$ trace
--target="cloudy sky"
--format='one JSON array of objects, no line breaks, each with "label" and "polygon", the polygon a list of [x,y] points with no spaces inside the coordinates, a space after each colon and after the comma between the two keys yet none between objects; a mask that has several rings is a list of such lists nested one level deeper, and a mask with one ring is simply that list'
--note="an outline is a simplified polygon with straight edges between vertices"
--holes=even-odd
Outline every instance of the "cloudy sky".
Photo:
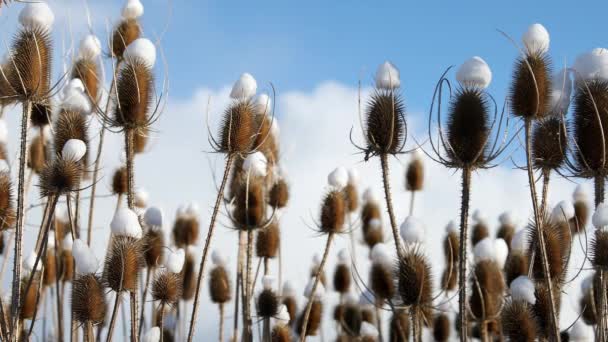
[{"label": "cloudy sky", "polygon": [[[515,1],[490,4],[481,0],[462,3],[433,1],[409,3],[383,1],[341,4],[322,1],[291,2],[279,1],[228,3],[217,1],[173,1],[147,0],[143,20],[145,35],[159,43],[168,64],[168,74],[160,62],[156,69],[159,86],[166,76],[169,81],[168,103],[155,127],[147,152],[136,160],[136,184],[150,192],[150,204],[161,206],[166,213],[166,228],[170,229],[175,211],[181,203],[195,201],[200,205],[202,227],[207,226],[215,194],[214,176],[218,177],[223,164],[223,157],[211,153],[207,138],[206,112],[213,132],[227,102],[231,84],[245,71],[256,76],[260,92],[276,88],[276,114],[281,130],[281,157],[291,188],[291,204],[281,215],[285,262],[285,276],[303,288],[313,254],[322,252],[325,240],[309,228],[317,214],[321,197],[325,191],[327,174],[337,166],[354,167],[361,175],[360,190],[370,187],[381,192],[379,161],[374,158],[365,164],[348,139],[349,131],[354,127],[354,138],[362,140],[357,116],[358,82],[363,84],[363,101],[373,83],[373,75],[378,64],[390,59],[400,69],[409,125],[408,147],[426,139],[426,120],[435,83],[445,69],[475,55],[483,57],[493,70],[493,81],[488,90],[498,99],[504,99],[517,49],[497,30],[502,30],[518,41],[528,25],[537,22],[544,24],[551,34],[551,55],[555,66],[570,65],[577,54],[606,44],[601,26],[605,9],[561,6],[550,3]],[[460,174],[425,160],[425,190],[417,197],[415,213],[426,224],[428,253],[437,274],[443,267],[440,244],[447,222],[458,218],[460,202]],[[473,183],[472,208],[481,210],[495,230],[498,214],[512,210],[521,226],[527,222],[531,209],[526,176],[507,158],[499,167],[475,173]],[[60,74],[62,59],[88,30],[84,1],[78,0],[49,1],[57,16],[55,27],[56,75]],[[107,40],[107,30],[119,17],[122,1],[90,1],[92,30],[103,41]],[[406,216],[410,196],[404,190],[404,169],[409,157],[391,158],[391,181],[397,218],[400,223]],[[100,193],[109,194],[109,178],[121,160],[122,136],[111,135],[105,148]],[[228,227],[228,219],[223,214],[212,246],[235,261],[236,233]],[[103,198],[96,216],[94,241],[105,244],[116,198]],[[205,285],[198,334],[216,334],[217,312],[209,304]],[[2,10],[0,16],[1,38],[7,42],[14,31],[20,3]],[[576,184],[556,177],[551,185],[549,204],[570,198]],[[576,316],[578,300],[573,296],[564,300],[562,326],[568,326]],[[15,151],[19,107],[7,114],[11,147]],[[347,237],[340,237],[333,246],[328,271],[332,271],[337,250],[347,247]],[[361,260],[366,258],[366,251],[361,246],[356,252]],[[576,294],[579,285],[576,281],[566,290]],[[514,151],[513,158],[521,162],[521,152]],[[574,255],[573,264],[581,263],[580,255]],[[36,223],[37,215],[33,210],[30,222]],[[33,238],[35,229],[31,227],[28,232]],[[388,234],[388,218],[383,221]],[[38,201],[34,193],[30,202]],[[101,258],[102,249],[95,250]]]}]

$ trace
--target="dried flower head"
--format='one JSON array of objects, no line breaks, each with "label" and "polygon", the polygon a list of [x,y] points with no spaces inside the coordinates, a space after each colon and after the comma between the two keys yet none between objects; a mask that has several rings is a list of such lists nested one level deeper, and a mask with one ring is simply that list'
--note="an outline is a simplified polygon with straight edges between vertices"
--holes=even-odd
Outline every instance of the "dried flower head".
[{"label": "dried flower head", "polygon": [[502,310],[501,317],[502,327],[504,335],[511,341],[529,342],[533,342],[536,340],[537,332],[537,327],[533,311],[528,303],[521,301],[509,301]]},{"label": "dried flower head", "polygon": [[221,304],[230,301],[231,297],[231,288],[230,279],[228,273],[226,269],[223,265],[217,265],[210,271],[209,288],[210,296],[213,303]]},{"label": "dried flower head", "polygon": [[126,48],[141,35],[141,28],[138,22],[135,18],[124,18],[118,25],[114,30],[110,44],[112,48],[112,55],[116,58],[121,59]]},{"label": "dried flower head", "polygon": [[408,165],[406,171],[405,179],[406,181],[406,191],[421,191],[423,187],[424,179],[424,165],[420,153],[414,152]]},{"label": "dried flower head", "polygon": [[113,240],[106,256],[103,274],[103,279],[109,288],[115,292],[130,291],[135,291],[138,286],[139,272],[144,264],[142,249],[142,243],[140,239],[136,239],[128,236],[116,236]]},{"label": "dried flower head", "polygon": [[182,280],[183,285],[182,300],[189,300],[193,298],[195,292],[197,272],[196,272],[194,256],[189,252],[187,252],[182,272],[183,282]]},{"label": "dried flower head", "polygon": [[435,341],[444,342],[449,340],[450,332],[450,320],[447,314],[441,313],[436,316],[434,320],[433,327],[433,336],[435,339]]},{"label": "dried flower head", "polygon": [[469,302],[473,315],[479,319],[483,320],[497,316],[502,305],[503,296],[506,288],[501,269],[495,261],[487,260],[476,263],[474,273],[471,277],[471,297]]},{"label": "dried flower head", "polygon": [[384,154],[395,154],[400,153],[405,142],[407,129],[405,119],[405,107],[401,97],[394,89],[377,89],[372,95],[368,102],[365,115],[366,121],[366,125],[365,130],[367,146],[365,150],[367,157]]},{"label": "dried flower head", "polygon": [[278,209],[283,208],[286,206],[289,200],[289,187],[285,179],[281,178],[277,180],[277,182],[272,185],[269,196],[269,204],[273,207]]},{"label": "dried flower head", "polygon": [[152,98],[154,94],[154,78],[150,65],[141,58],[130,58],[124,66],[119,70],[116,83],[116,94],[114,114],[111,120],[112,126],[120,127],[124,129],[144,129],[149,123],[149,113],[152,106]]},{"label": "dried flower head", "polygon": [[258,257],[265,258],[274,258],[277,256],[280,243],[280,231],[277,220],[273,220],[267,227],[258,230],[257,234],[256,245],[256,253]]},{"label": "dried flower head", "polygon": [[414,248],[404,253],[403,258],[397,261],[397,290],[404,305],[410,305],[420,307],[430,305],[432,300],[432,274],[430,265],[426,257],[419,248]]},{"label": "dried flower head", "polygon": [[220,127],[220,137],[218,142],[215,142],[215,147],[218,152],[229,154],[245,154],[250,153],[257,135],[256,126],[256,111],[253,102],[249,100],[235,101],[225,110]]},{"label": "dried flower head", "polygon": [[40,175],[40,192],[42,197],[46,197],[52,195],[56,195],[58,196],[72,191],[76,191],[79,189],[83,171],[83,166],[80,162],[69,159],[57,158],[45,166]]},{"label": "dried flower head", "polygon": [[96,61],[93,59],[82,58],[77,60],[74,64],[71,75],[72,78],[80,79],[84,85],[85,93],[88,97],[92,104],[96,104],[99,98],[99,92],[100,74],[98,65]]},{"label": "dried flower head", "polygon": [[160,260],[163,252],[164,244],[164,236],[163,232],[159,229],[148,229],[145,234],[143,240],[143,251],[146,264],[148,268],[152,268],[156,267]]},{"label": "dried flower head", "polygon": [[74,319],[79,323],[84,324],[89,322],[95,325],[102,324],[104,321],[106,313],[105,289],[100,279],[95,274],[87,274],[81,276],[74,280],[73,284],[71,308]]},{"label": "dried flower head", "polygon": [[45,143],[44,138],[37,134],[30,143],[29,150],[27,165],[34,173],[39,174],[41,173],[47,161],[47,146]]},{"label": "dried flower head", "polygon": [[590,251],[591,256],[590,260],[595,268],[604,271],[608,270],[608,231],[603,229],[599,229],[595,231],[595,235],[591,242]]},{"label": "dried flower head", "polygon": [[165,270],[158,273],[153,282],[151,291],[153,299],[163,305],[174,307],[182,296],[182,279],[180,274],[175,273]]},{"label": "dried flower head", "polygon": [[324,197],[321,208],[320,221],[320,230],[325,233],[340,233],[342,230],[345,222],[346,206],[345,200],[342,192],[337,190],[331,190]]},{"label": "dried flower head", "polygon": [[13,226],[16,218],[15,215],[15,210],[13,200],[13,195],[12,184],[8,170],[4,171],[0,171],[0,231],[5,230]]},{"label": "dried flower head", "polygon": [[557,117],[549,117],[537,122],[532,133],[532,152],[533,164],[535,168],[545,170],[558,170],[564,163],[566,157],[567,141],[567,136],[566,127],[561,118]]},{"label": "dried flower head", "polygon": [[[323,304],[321,300],[315,299],[312,304],[312,308],[311,309],[307,326],[305,333],[306,336],[316,336],[321,324],[322,318],[323,308]],[[302,335],[303,315],[302,313],[298,318],[296,325],[298,334]]]},{"label": "dried flower head", "polygon": [[390,331],[389,333],[390,337],[390,341],[399,342],[404,342],[409,341],[410,329],[410,319],[409,315],[407,311],[403,309],[397,309],[393,314],[391,318],[390,325]]}]

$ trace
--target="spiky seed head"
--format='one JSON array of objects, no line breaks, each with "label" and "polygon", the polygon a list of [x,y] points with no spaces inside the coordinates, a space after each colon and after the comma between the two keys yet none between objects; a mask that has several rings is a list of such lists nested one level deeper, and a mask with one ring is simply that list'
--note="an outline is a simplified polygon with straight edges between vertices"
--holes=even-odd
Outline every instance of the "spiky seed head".
[{"label": "spiky seed head", "polygon": [[441,280],[441,288],[446,291],[451,291],[455,289],[457,285],[458,279],[458,268],[457,264],[452,263],[448,263],[445,270],[443,272]]},{"label": "spiky seed head", "polygon": [[352,184],[353,183],[348,183],[344,189],[344,194],[346,202],[347,208],[348,213],[354,213],[358,209],[359,203],[358,194],[356,185]]},{"label": "spiky seed head", "polygon": [[[277,119],[270,116],[261,114],[256,104],[255,122],[257,135],[255,138],[253,145],[266,157],[269,168],[274,165],[275,165],[278,160],[280,154],[278,137],[274,134],[274,130],[278,128]],[[270,173],[268,176],[272,176]]]},{"label": "spiky seed head", "polygon": [[259,295],[257,301],[257,312],[259,317],[265,318],[269,318],[274,317],[278,314],[279,306],[279,298],[275,292],[271,289],[264,289]]},{"label": "spiky seed head", "polygon": [[527,275],[528,271],[528,255],[523,253],[515,252],[511,252],[508,257],[504,269],[505,276],[507,285],[510,285],[512,281],[520,276]]},{"label": "spiky seed head", "polygon": [[140,37],[141,33],[141,28],[138,21],[134,18],[122,20],[114,30],[112,37],[111,45],[112,49],[113,57],[121,59],[126,48],[129,45],[135,40]]},{"label": "spiky seed head", "polygon": [[351,304],[346,304],[344,307],[341,324],[344,328],[344,331],[351,336],[358,336],[362,323],[362,314],[360,309],[357,305]]},{"label": "spiky seed head", "polygon": [[456,92],[450,103],[447,126],[447,140],[449,144],[449,148],[447,148],[447,155],[450,159],[453,165],[459,167],[465,166],[474,167],[480,166],[485,163],[487,147],[487,141],[490,133],[489,120],[489,107],[485,93],[478,88],[459,88]]},{"label": "spiky seed head", "polygon": [[[560,284],[564,279],[567,268],[567,264],[569,253],[570,245],[569,226],[556,223],[544,217],[544,222],[542,223],[545,246],[550,275],[555,284]],[[539,280],[544,279],[544,273],[541,261],[541,251],[537,236],[536,229],[532,222],[528,227],[530,245],[528,255],[534,254],[534,260],[533,275],[534,279]]]},{"label": "spiky seed head", "polygon": [[243,229],[245,230],[255,228],[262,226],[266,217],[266,204],[265,187],[262,179],[255,177],[249,179],[249,184],[243,184],[237,191],[234,203],[234,211],[233,216],[239,229]]},{"label": "spiky seed head", "polygon": [[420,156],[415,153],[407,167],[405,178],[406,182],[406,191],[421,191],[423,187],[424,181],[424,165]]},{"label": "spiky seed head", "polygon": [[60,277],[63,282],[71,281],[73,279],[74,259],[71,250],[62,250],[61,255],[61,262],[59,266],[59,273]]},{"label": "spiky seed head", "polygon": [[20,319],[29,319],[33,318],[36,309],[38,298],[38,290],[40,282],[40,275],[38,271],[34,276],[30,286],[27,292],[26,291],[29,277],[23,278],[21,282],[21,291],[22,295],[21,302],[21,308]]},{"label": "spiky seed head", "polygon": [[159,302],[164,305],[171,307],[175,306],[178,302],[182,295],[182,280],[181,275],[164,270],[159,273],[155,278],[152,284],[151,293],[154,300]]},{"label": "spiky seed head", "polygon": [[193,298],[196,288],[196,280],[197,274],[195,262],[194,257],[191,252],[187,252],[182,273],[183,285],[182,300],[189,300]]},{"label": "spiky seed head", "polygon": [[593,79],[586,83],[578,86],[575,93],[574,100],[572,129],[576,146],[575,157],[577,172],[580,176],[589,178],[598,175],[604,175],[608,173],[608,164],[606,156],[602,151],[608,149],[608,139],[604,139],[604,149],[602,146],[602,136],[608,136],[608,80]]},{"label": "spiky seed head", "polygon": [[333,315],[333,319],[339,324],[341,324],[342,321],[344,316],[344,312],[345,304],[342,304],[338,303],[334,308]]},{"label": "spiky seed head", "polygon": [[459,248],[460,244],[459,237],[458,233],[454,231],[449,231],[444,240],[443,245],[443,249],[444,255],[446,262],[451,263],[457,263],[459,260]]},{"label": "spiky seed head", "polygon": [[133,142],[134,153],[139,154],[141,154],[145,152],[148,139],[148,135],[149,135],[147,126],[146,126],[135,131]]},{"label": "spiky seed head", "polygon": [[[367,246],[371,249],[377,244],[382,243],[384,240],[383,231],[381,226],[380,223],[377,227],[365,229],[363,233],[364,235],[364,240]],[[375,221],[380,222],[379,220],[375,220]]]},{"label": "spiky seed head", "polygon": [[384,264],[380,263],[373,263],[370,270],[370,288],[373,292],[376,298],[382,301],[392,299],[394,296],[396,291],[395,286],[393,279],[393,274],[391,269]]},{"label": "spiky seed head", "polygon": [[52,107],[49,100],[44,100],[38,103],[33,103],[32,108],[30,115],[30,120],[33,126],[38,127],[43,127],[49,124],[52,114]]},{"label": "spiky seed head", "polygon": [[[323,312],[323,303],[319,300],[314,300],[312,304],[307,327],[305,333],[306,336],[316,336],[317,333],[321,325],[322,316]],[[298,334],[302,335],[303,313],[298,317],[296,325]]]},{"label": "spiky seed head", "polygon": [[94,325],[102,324],[105,318],[107,305],[105,299],[105,289],[100,279],[93,274],[89,274],[78,277],[73,283],[71,308],[73,317],[76,321],[82,324],[90,322]]},{"label": "spiky seed head", "polygon": [[227,271],[224,266],[218,265],[211,270],[210,275],[209,284],[210,290],[210,295],[212,302],[219,304],[228,302],[231,298],[231,288],[230,279]]},{"label": "spiky seed head", "polygon": [[445,314],[441,313],[436,316],[434,320],[433,327],[433,335],[436,341],[440,342],[444,342],[449,340],[450,332],[450,321],[449,317]]},{"label": "spiky seed head", "polygon": [[177,247],[181,247],[180,248],[195,244],[198,238],[200,229],[199,225],[199,221],[197,217],[188,215],[184,216],[177,216],[172,232],[174,241]]},{"label": "spiky seed head", "polygon": [[44,267],[43,268],[43,278],[42,276],[44,286],[51,286],[55,285],[55,281],[57,276],[57,269],[56,258],[55,253],[56,253],[55,249],[47,249],[47,250],[44,256],[43,263]]},{"label": "spiky seed head", "polygon": [[570,220],[571,233],[576,234],[581,233],[587,225],[589,217],[589,206],[587,202],[583,200],[576,200],[574,203],[575,217]]},{"label": "spiky seed head", "polygon": [[275,325],[272,330],[271,335],[271,342],[288,342],[292,341],[291,332],[291,331],[288,325]]},{"label": "spiky seed head", "polygon": [[256,246],[256,253],[258,257],[265,258],[275,258],[277,255],[280,243],[280,231],[277,220],[273,220],[273,222],[267,227],[263,229],[259,229],[257,233]]},{"label": "spiky seed head", "polygon": [[595,309],[594,310],[595,305],[593,299],[592,291],[585,291],[579,301],[579,305],[581,309],[581,317],[586,324],[591,325],[595,325],[597,322],[597,313]]},{"label": "spiky seed head", "polygon": [[143,249],[145,261],[148,268],[152,268],[157,266],[161,259],[163,253],[164,243],[164,236],[162,231],[158,229],[148,229],[144,236],[143,241]]},{"label": "spiky seed head", "polygon": [[116,292],[128,291],[132,292],[136,290],[138,286],[139,272],[145,263],[143,259],[142,246],[141,239],[137,239],[127,236],[115,236],[111,244],[110,249],[106,256],[103,273],[103,279],[109,288]]},{"label": "spiky seed head", "polygon": [[[532,310],[536,319],[538,338],[547,338],[552,335],[551,322],[552,321],[551,314],[551,303],[548,288],[541,283],[537,283],[535,292],[536,302],[532,307]],[[559,312],[561,303],[560,298],[560,293],[558,287],[554,287],[554,295],[556,312]]]},{"label": "spiky seed head", "polygon": [[551,94],[551,62],[549,57],[543,53],[533,53],[516,59],[510,90],[510,98],[513,115],[521,117],[525,119],[539,119],[545,116],[550,112]]},{"label": "spiky seed head", "polygon": [[228,106],[224,113],[220,127],[220,134],[218,150],[223,153],[230,154],[245,154],[251,151],[257,134],[255,115],[256,115],[254,103],[246,99],[245,101],[235,101]]},{"label": "spiky seed head", "polygon": [[76,61],[73,67],[71,75],[72,78],[80,79],[85,89],[85,93],[88,97],[92,104],[96,104],[99,98],[99,85],[101,76],[100,75],[99,68],[97,62],[93,59],[87,59],[83,58]]},{"label": "spiky seed head", "polygon": [[489,237],[489,228],[486,222],[482,220],[480,220],[475,223],[472,228],[472,232],[471,237],[472,245],[474,246],[481,241]]},{"label": "spiky seed head", "polygon": [[471,292],[470,305],[472,313],[477,317],[485,319],[497,315],[502,305],[503,296],[506,289],[501,269],[495,261],[487,260],[476,263],[474,270],[474,275],[471,276]]},{"label": "spiky seed head", "polygon": [[344,294],[348,292],[350,288],[351,284],[351,274],[349,266],[345,264],[337,264],[333,276],[333,284],[334,290],[339,293]]},{"label": "spiky seed head", "polygon": [[83,165],[79,162],[58,158],[47,164],[40,174],[40,193],[43,198],[51,195],[59,195],[78,190],[81,182],[83,171]]},{"label": "spiky seed head", "polygon": [[527,342],[535,342],[537,335],[537,327],[533,311],[531,309],[530,305],[525,302],[519,301],[509,301],[504,307],[501,314],[501,318],[503,333],[510,341]]},{"label": "spiky seed head", "polygon": [[276,183],[272,185],[269,196],[269,204],[273,207],[277,209],[284,208],[287,204],[289,200],[289,187],[286,181],[281,177]]},{"label": "spiky seed head", "polygon": [[43,27],[37,26],[28,28],[24,28],[19,31],[14,38],[11,49],[12,53],[10,57],[7,69],[2,69],[11,91],[15,93],[21,101],[28,99],[36,103],[47,98],[50,86],[52,52],[51,39],[49,31]]},{"label": "spiky seed head", "polygon": [[410,326],[410,318],[406,310],[402,309],[398,309],[391,317],[390,326],[390,331],[389,333],[390,337],[390,341],[399,342],[405,342],[409,340]]},{"label": "spiky seed head", "polygon": [[608,270],[608,231],[601,229],[595,230],[595,235],[591,243],[591,260],[596,269],[599,269],[604,271]]},{"label": "spiky seed head", "polygon": [[361,213],[362,229],[365,234],[369,229],[371,220],[376,219],[381,220],[381,210],[378,204],[374,202],[367,201],[363,206]]},{"label": "spiky seed head", "polygon": [[319,227],[322,232],[327,233],[339,233],[342,231],[345,221],[346,205],[344,197],[341,191],[331,190],[324,197],[321,208],[320,221],[321,226]]},{"label": "spiky seed head", "polygon": [[128,180],[126,167],[122,166],[114,171],[112,179],[112,192],[117,195],[123,195],[127,193],[128,186],[127,184]]},{"label": "spiky seed head", "polygon": [[408,251],[404,254],[402,259],[398,260],[397,267],[397,289],[400,297],[404,305],[409,305],[422,306],[430,304],[432,300],[432,274],[430,265],[425,255],[418,249],[413,249]]},{"label": "spiky seed head", "polygon": [[510,224],[503,224],[501,223],[496,234],[496,238],[499,239],[503,239],[509,248],[510,250],[511,242],[515,233],[515,226]]},{"label": "spiky seed head", "polygon": [[149,112],[152,105],[152,97],[154,93],[154,78],[151,68],[141,59],[128,59],[128,61],[119,71],[116,84],[116,105],[114,109],[113,124],[124,129],[140,129],[147,126]]},{"label": "spiky seed head", "polygon": [[[89,143],[88,127],[87,118],[75,111],[70,111],[62,110],[59,114],[54,126],[54,148],[57,153],[61,152],[68,141],[72,139],[75,139],[83,141],[87,147]],[[87,160],[88,153],[88,147],[87,152],[85,155],[83,160]]]},{"label": "spiky seed head", "polygon": [[46,151],[46,147],[43,139],[40,135],[36,135],[30,143],[28,159],[28,166],[34,173],[39,174],[41,173],[46,163],[46,159],[47,155]]},{"label": "spiky seed head", "polygon": [[6,230],[14,225],[16,217],[14,205],[13,200],[13,192],[11,179],[8,171],[0,171],[0,231]]},{"label": "spiky seed head", "polygon": [[401,96],[393,90],[385,90],[379,89],[374,92],[368,102],[365,116],[366,118],[366,133],[367,149],[372,155],[389,154],[395,154],[400,152],[406,136],[405,107]]},{"label": "spiky seed head", "polygon": [[538,169],[547,170],[558,170],[564,163],[566,155],[567,143],[567,133],[565,129],[565,125],[560,117],[549,117],[537,122],[532,133],[532,154],[534,167]]}]

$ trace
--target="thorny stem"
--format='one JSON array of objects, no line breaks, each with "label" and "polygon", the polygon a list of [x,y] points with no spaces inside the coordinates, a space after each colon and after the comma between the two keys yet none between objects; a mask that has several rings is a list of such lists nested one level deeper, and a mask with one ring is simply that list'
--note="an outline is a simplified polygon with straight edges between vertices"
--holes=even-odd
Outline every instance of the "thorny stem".
[{"label": "thorny stem", "polygon": [[312,305],[315,299],[315,294],[320,278],[322,272],[328,256],[331,244],[333,240],[334,234],[330,232],[327,237],[327,241],[321,262],[318,267],[315,274],[314,278],[313,285],[309,294],[309,297],[305,312],[304,313],[304,318],[302,323],[300,341],[303,342],[306,340],[306,335],[309,317],[312,309]]},{"label": "thorny stem", "polygon": [[15,230],[14,261],[12,293],[12,315],[13,319],[11,324],[12,330],[12,340],[17,342],[21,332],[20,321],[16,319],[20,316],[20,299],[21,295],[20,286],[22,262],[23,231],[25,218],[24,215],[24,199],[25,171],[27,156],[27,135],[30,115],[32,108],[32,102],[27,101],[22,104],[22,110],[20,144],[20,150],[18,174],[17,207],[16,215],[17,219]]},{"label": "thorny stem", "polygon": [[[103,145],[106,128],[106,124],[103,120],[102,126],[100,130],[99,137],[99,141],[94,165],[92,182],[91,187],[91,194],[89,208],[89,212],[87,233],[87,243],[90,247],[91,240],[93,221],[94,210],[96,194],[96,189]],[[107,100],[105,108],[106,112],[108,111],[112,96],[111,95],[113,92],[115,85],[115,78],[113,78]],[[116,69],[118,69],[121,61],[119,59],[117,62]]]},{"label": "thorny stem", "polygon": [[193,338],[195,325],[199,304],[199,298],[204,272],[204,268],[215,225],[215,223],[221,202],[223,199],[224,190],[228,177],[230,169],[234,156],[235,155],[229,154],[227,158],[223,177],[217,196],[213,212],[211,218],[207,235],[201,258],[201,260],[197,277],[197,281],[189,329],[187,341],[191,342]]},{"label": "thorny stem", "polygon": [[377,326],[379,341],[383,341],[383,335],[381,309],[381,303],[378,303],[376,306],[376,316]]},{"label": "thorny stem", "polygon": [[392,200],[390,189],[388,158],[387,154],[381,154],[380,156],[382,172],[385,197],[387,204],[387,208],[391,224],[397,255],[400,261],[403,257],[403,256],[399,233],[393,209]]},{"label": "thorny stem", "polygon": [[234,329],[232,338],[234,342],[236,342],[236,338],[238,333],[238,327],[239,299],[240,299],[239,292],[242,281],[242,265],[243,253],[241,241],[243,240],[244,232],[239,231],[238,256],[236,274],[235,298],[234,313]]},{"label": "thorny stem", "polygon": [[159,312],[158,323],[160,330],[160,342],[163,342],[164,338],[163,328],[164,326],[164,304],[161,303],[160,306]]},{"label": "thorny stem", "polygon": [[549,292],[551,320],[551,327],[553,331],[553,337],[555,341],[560,342],[560,335],[558,323],[552,282],[548,263],[547,259],[547,255],[544,237],[540,209],[539,211],[534,175],[531,158],[531,127],[532,123],[531,119],[526,119],[525,124],[525,136],[526,150],[527,170],[534,213],[534,218],[538,242],[541,254],[541,266],[543,267],[544,279]]},{"label": "thorny stem", "polygon": [[468,341],[467,304],[467,289],[466,285],[467,279],[467,253],[468,231],[468,217],[470,201],[471,177],[471,170],[469,166],[462,169],[462,194],[461,201],[460,224],[459,267],[459,311],[460,341]]},{"label": "thorny stem", "polygon": [[106,340],[106,342],[108,342],[112,341],[112,337],[114,330],[119,307],[121,302],[121,296],[120,292],[116,292],[115,295],[115,300],[113,308],[112,315],[110,321],[110,326],[109,324]]},{"label": "thorny stem", "polygon": [[[606,320],[608,317],[608,304],[606,301],[605,291],[600,291],[599,316],[597,331],[598,340],[605,340],[606,336],[607,323]],[[594,178],[594,199],[595,207],[604,202],[605,186],[605,178],[601,175],[599,175]],[[606,274],[600,268],[598,272],[600,279],[600,285],[602,289],[606,289]]]},{"label": "thorny stem", "polygon": [[245,315],[245,327],[243,339],[244,342],[252,342],[253,340],[252,324],[251,303],[252,283],[253,285],[252,272],[252,260],[253,234],[251,229],[247,229],[247,258],[246,277],[246,281],[244,289],[245,291],[245,300],[243,304]]},{"label": "thorny stem", "polygon": [[414,342],[422,342],[421,335],[421,326],[419,325],[420,321],[419,312],[418,308],[414,306],[412,306],[411,311],[411,318],[413,331],[411,332],[413,333],[412,337]]},{"label": "thorny stem", "polygon": [[[224,340],[224,303],[219,303],[219,313],[220,317],[219,334],[219,342],[223,342]],[[236,316],[235,319],[236,321]]]},{"label": "thorny stem", "polygon": [[[59,342],[63,342],[63,305],[61,293],[60,289],[61,281],[61,274],[57,274],[55,281],[56,290],[57,310],[57,314],[58,318],[57,322],[58,340]],[[61,265],[61,256],[59,253],[60,249],[56,249],[55,258],[56,265]],[[60,246],[57,236],[57,234],[54,234],[55,246]],[[64,269],[62,273],[66,271]]]},{"label": "thorny stem", "polygon": [[142,329],[144,324],[144,320],[145,306],[148,289],[150,283],[151,275],[154,271],[154,268],[151,267],[147,269],[146,276],[145,286],[143,290],[142,301],[142,307],[139,324],[138,332],[138,336],[141,336]]},{"label": "thorny stem", "polygon": [[[139,340],[138,331],[138,294],[137,290],[130,292],[130,298],[131,314],[130,312],[131,320],[131,341],[137,342]],[[161,342],[162,340],[162,329],[161,331]]]},{"label": "thorny stem", "polygon": [[93,325],[91,321],[87,321],[85,324],[85,330],[84,334],[85,338],[85,342],[93,342],[94,340],[94,338]]},{"label": "thorny stem", "polygon": [[549,169],[543,169],[542,171],[543,183],[542,193],[541,204],[541,213],[543,217],[547,212],[547,204],[548,192],[550,180],[550,176],[551,170]]},{"label": "thorny stem", "polygon": [[271,342],[271,338],[270,319],[268,318],[264,318],[263,325],[263,335],[262,342]]}]

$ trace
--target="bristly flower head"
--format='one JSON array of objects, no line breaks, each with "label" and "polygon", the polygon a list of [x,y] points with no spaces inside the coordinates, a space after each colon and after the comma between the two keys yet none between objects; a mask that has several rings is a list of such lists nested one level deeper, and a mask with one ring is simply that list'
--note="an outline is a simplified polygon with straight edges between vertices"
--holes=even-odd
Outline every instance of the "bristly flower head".
[{"label": "bristly flower head", "polygon": [[432,299],[432,274],[430,264],[427,258],[419,248],[409,250],[405,253],[402,259],[398,260],[397,267],[397,288],[400,298],[404,305],[412,305],[420,307],[431,305]]}]

